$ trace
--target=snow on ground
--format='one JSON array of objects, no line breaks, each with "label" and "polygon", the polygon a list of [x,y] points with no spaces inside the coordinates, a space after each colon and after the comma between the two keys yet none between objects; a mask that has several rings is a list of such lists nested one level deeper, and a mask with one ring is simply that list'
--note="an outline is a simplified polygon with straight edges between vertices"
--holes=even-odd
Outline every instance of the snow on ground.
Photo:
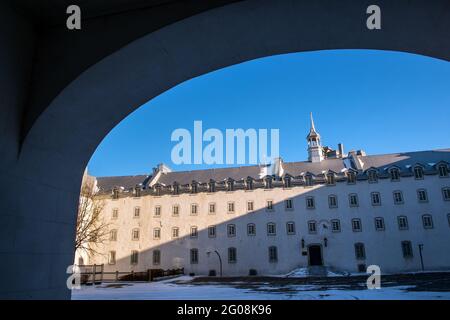
[{"label": "snow on ground", "polygon": [[82,290],[72,290],[72,300],[181,300],[278,300],[314,300],[318,299],[337,300],[368,299],[368,300],[381,299],[391,300],[396,299],[416,300],[421,299],[441,299],[450,300],[450,292],[428,292],[406,291],[407,286],[385,287],[378,290],[341,290],[333,288],[326,290],[317,290],[316,285],[298,285],[286,287],[284,292],[271,292],[274,286],[260,286],[256,290],[239,288],[229,285],[213,285],[209,284],[199,285],[193,285],[188,283],[192,278],[187,276],[183,276],[175,279],[147,283],[127,283],[105,284],[94,286],[82,286]]},{"label": "snow on ground", "polygon": [[[307,267],[302,267],[293,270],[287,274],[282,276],[287,277],[295,278],[300,277],[308,277],[312,275],[309,268]],[[357,273],[353,274],[346,272],[333,271],[328,268],[326,268],[326,275],[327,277],[348,276],[357,275],[361,275],[361,273]]]}]

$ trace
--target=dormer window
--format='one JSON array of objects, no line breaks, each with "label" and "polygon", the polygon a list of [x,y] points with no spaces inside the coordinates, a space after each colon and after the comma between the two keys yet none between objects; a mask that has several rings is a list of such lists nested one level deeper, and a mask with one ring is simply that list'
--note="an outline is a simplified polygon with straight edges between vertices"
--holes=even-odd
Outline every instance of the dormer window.
[{"label": "dormer window", "polygon": [[447,165],[443,164],[441,164],[441,166],[440,164],[438,168],[439,176],[440,177],[448,177],[449,175],[448,169]]},{"label": "dormer window", "polygon": [[246,190],[253,190],[253,179],[249,178],[246,181]]},{"label": "dormer window", "polygon": [[136,186],[134,189],[134,197],[138,197],[137,198],[141,196],[141,188],[140,186]]},{"label": "dormer window", "polygon": [[119,197],[119,190],[118,188],[114,188],[112,191],[112,198],[114,199],[118,199]]},{"label": "dormer window", "polygon": [[211,194],[212,193],[216,191],[216,184],[214,180],[211,180],[208,185],[208,190]]},{"label": "dormer window", "polygon": [[355,184],[356,182],[356,173],[352,171],[349,171],[347,174],[347,183],[350,184]]},{"label": "dormer window", "polygon": [[369,171],[368,172],[368,179],[369,183],[376,183],[378,180],[378,175],[376,171],[377,170],[371,170]]},{"label": "dormer window", "polygon": [[416,166],[414,169],[414,173],[415,179],[416,179],[420,180],[424,178],[424,172],[422,167],[420,166]]},{"label": "dormer window", "polygon": [[327,185],[335,185],[335,177],[333,173],[329,173],[328,175],[327,173],[326,180]]},{"label": "dormer window", "polygon": [[284,187],[287,188],[291,188],[292,186],[292,180],[290,176],[285,176],[284,179]]},{"label": "dormer window", "polygon": [[391,182],[392,181],[399,181],[400,179],[400,173],[398,169],[396,168],[392,168],[390,171]]},{"label": "dormer window", "polygon": [[178,195],[179,193],[179,185],[178,183],[174,183],[173,186],[173,193],[174,195]]},{"label": "dormer window", "polygon": [[227,191],[234,191],[234,181],[230,179],[230,180],[227,181]]},{"label": "dormer window", "polygon": [[265,188],[267,189],[271,189],[272,187],[272,179],[273,181],[272,177],[266,177],[265,180]]},{"label": "dormer window", "polygon": [[156,185],[154,189],[155,189],[155,192],[156,196],[161,196],[162,190],[162,189],[161,185]]},{"label": "dormer window", "polygon": [[194,181],[193,181],[191,185],[191,191],[193,194],[198,193],[198,183]]},{"label": "dormer window", "polygon": [[306,175],[305,178],[305,186],[312,186],[313,184],[313,180],[311,175]]}]

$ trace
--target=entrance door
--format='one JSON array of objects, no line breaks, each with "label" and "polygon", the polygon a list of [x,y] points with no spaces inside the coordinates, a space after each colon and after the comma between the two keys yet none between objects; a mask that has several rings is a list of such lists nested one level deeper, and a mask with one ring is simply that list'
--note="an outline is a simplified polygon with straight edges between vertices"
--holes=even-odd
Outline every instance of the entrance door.
[{"label": "entrance door", "polygon": [[312,245],[308,247],[309,263],[310,266],[322,266],[323,264],[321,246],[319,245]]}]

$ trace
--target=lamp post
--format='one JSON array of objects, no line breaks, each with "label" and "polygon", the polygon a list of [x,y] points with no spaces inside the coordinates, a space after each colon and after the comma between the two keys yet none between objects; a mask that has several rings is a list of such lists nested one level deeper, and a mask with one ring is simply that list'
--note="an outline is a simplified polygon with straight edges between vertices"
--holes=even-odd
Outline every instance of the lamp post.
[{"label": "lamp post", "polygon": [[[220,275],[222,278],[223,273],[222,272],[222,260],[220,255],[218,251],[216,250],[213,251],[217,254],[217,255],[219,259],[220,267]],[[211,252],[212,251],[209,251],[207,252],[208,258],[209,256]]]},{"label": "lamp post", "polygon": [[423,246],[424,246],[423,244],[419,244],[418,246],[419,248],[419,252],[420,256],[421,264],[422,271],[424,271],[424,265],[422,252],[423,250]]}]

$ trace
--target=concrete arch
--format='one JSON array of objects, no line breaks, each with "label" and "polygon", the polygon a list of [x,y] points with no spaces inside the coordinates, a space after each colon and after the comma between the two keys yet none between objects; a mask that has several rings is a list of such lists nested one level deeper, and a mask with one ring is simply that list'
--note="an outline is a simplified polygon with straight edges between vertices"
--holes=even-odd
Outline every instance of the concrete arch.
[{"label": "concrete arch", "polygon": [[[0,271],[0,280],[3,284],[0,296],[26,298],[68,298],[70,294],[66,287],[66,269],[73,261],[73,243],[76,207],[82,173],[92,153],[107,133],[131,112],[146,102],[181,82],[217,69],[253,59],[277,54],[328,49],[376,49],[409,52],[450,60],[450,41],[447,34],[450,29],[450,7],[448,1],[403,0],[399,1],[377,0],[382,10],[382,29],[370,31],[366,27],[366,9],[372,1],[331,1],[247,0],[210,10],[167,26],[136,40],[87,69],[54,98],[50,105],[39,116],[24,139],[19,156],[8,175],[8,181],[14,186],[20,186],[24,192],[19,199],[14,200],[14,193],[6,189],[7,204],[14,214],[9,219],[15,240],[3,255],[8,262]],[[34,265],[35,274],[30,274],[23,265]],[[18,279],[9,279],[7,275],[14,271],[18,272]],[[33,210],[26,206],[33,202]],[[39,212],[39,216],[35,216],[32,211]]]}]

